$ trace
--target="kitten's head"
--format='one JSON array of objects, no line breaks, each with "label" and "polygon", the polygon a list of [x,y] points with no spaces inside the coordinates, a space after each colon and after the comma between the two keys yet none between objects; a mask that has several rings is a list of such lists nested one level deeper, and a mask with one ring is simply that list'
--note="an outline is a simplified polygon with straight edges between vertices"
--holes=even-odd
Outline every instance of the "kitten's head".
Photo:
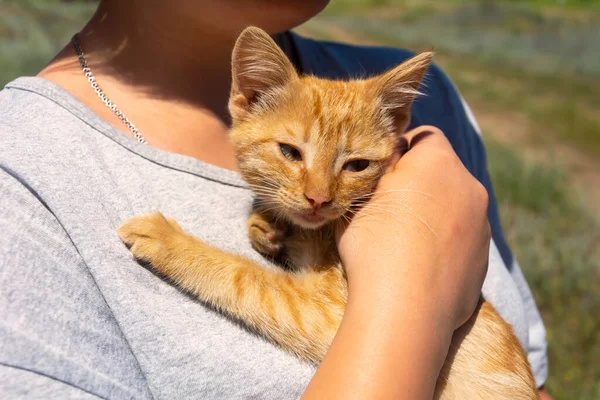
[{"label": "kitten's head", "polygon": [[373,191],[398,146],[400,136],[409,124],[410,107],[433,54],[421,53],[393,69],[375,78],[344,81],[332,81],[309,76],[300,77],[285,55],[268,35],[258,28],[248,28],[239,37],[232,55],[233,80],[229,107],[233,122],[231,137],[241,173],[254,191],[260,205],[302,227],[315,229],[346,214],[352,205],[367,199]]}]

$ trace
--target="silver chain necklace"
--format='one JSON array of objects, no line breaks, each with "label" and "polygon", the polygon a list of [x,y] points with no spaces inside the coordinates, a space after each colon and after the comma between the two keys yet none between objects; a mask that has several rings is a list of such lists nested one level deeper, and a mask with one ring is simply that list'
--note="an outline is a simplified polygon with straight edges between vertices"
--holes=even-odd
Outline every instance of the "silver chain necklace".
[{"label": "silver chain necklace", "polygon": [[82,49],[79,43],[77,33],[72,38],[72,43],[76,52],[82,69],[87,79],[96,93],[106,106],[112,110],[115,114],[129,129],[140,144],[146,144],[147,142],[136,127],[118,108],[106,95],[97,82],[95,77],[88,65]]}]

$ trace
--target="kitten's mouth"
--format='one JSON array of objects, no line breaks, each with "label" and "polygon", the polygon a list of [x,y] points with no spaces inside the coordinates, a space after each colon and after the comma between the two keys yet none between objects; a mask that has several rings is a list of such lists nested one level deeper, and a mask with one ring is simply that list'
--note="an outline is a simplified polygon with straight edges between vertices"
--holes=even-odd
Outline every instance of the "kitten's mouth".
[{"label": "kitten's mouth", "polygon": [[326,218],[314,212],[313,213],[307,214],[298,214],[299,217],[307,221],[308,222],[315,223],[319,223],[324,221],[325,219]]},{"label": "kitten's mouth", "polygon": [[295,223],[305,228],[311,229],[315,229],[323,225],[324,222],[326,222],[326,218],[314,212],[311,213],[294,213],[292,218]]}]

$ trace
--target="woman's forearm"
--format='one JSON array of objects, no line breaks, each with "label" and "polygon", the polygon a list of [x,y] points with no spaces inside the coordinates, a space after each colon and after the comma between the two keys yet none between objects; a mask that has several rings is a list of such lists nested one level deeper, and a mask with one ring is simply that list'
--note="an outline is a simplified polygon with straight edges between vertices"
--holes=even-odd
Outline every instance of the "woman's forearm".
[{"label": "woman's forearm", "polygon": [[436,309],[415,309],[408,295],[404,302],[397,299],[390,303],[384,296],[366,294],[350,298],[340,328],[327,354],[310,383],[302,399],[431,399],[439,372],[446,357],[453,331],[446,318],[438,318]]}]

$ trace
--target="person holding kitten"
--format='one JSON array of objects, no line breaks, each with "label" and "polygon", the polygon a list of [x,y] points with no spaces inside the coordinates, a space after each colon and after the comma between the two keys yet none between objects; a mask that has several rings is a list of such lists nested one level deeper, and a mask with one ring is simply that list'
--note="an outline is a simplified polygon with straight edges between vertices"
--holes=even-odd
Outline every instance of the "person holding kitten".
[{"label": "person holding kitten", "polygon": [[209,243],[265,263],[250,247],[244,226],[253,198],[237,172],[233,151],[227,137],[231,50],[236,37],[247,25],[257,25],[272,34],[300,73],[339,79],[381,73],[411,56],[408,52],[384,48],[364,48],[309,40],[287,31],[319,12],[327,1],[171,1],[105,0],[72,45],[68,45],[37,77],[16,79],[0,95],[1,174],[0,249],[4,317],[0,390],[6,397],[199,398],[371,398],[430,398],[453,332],[473,313],[489,263],[483,293],[512,326],[529,357],[539,387],[547,377],[544,328],[528,288],[502,236],[482,146],[466,105],[440,69],[430,67],[427,94],[413,105],[411,125],[405,137],[411,148],[385,176],[387,190],[425,192],[432,202],[415,195],[401,200],[421,217],[436,223],[436,235],[424,237],[415,223],[399,226],[384,215],[350,226],[337,240],[348,278],[348,304],[338,333],[318,370],[296,359],[137,265],[116,235],[116,227],[129,217],[159,209]]}]

